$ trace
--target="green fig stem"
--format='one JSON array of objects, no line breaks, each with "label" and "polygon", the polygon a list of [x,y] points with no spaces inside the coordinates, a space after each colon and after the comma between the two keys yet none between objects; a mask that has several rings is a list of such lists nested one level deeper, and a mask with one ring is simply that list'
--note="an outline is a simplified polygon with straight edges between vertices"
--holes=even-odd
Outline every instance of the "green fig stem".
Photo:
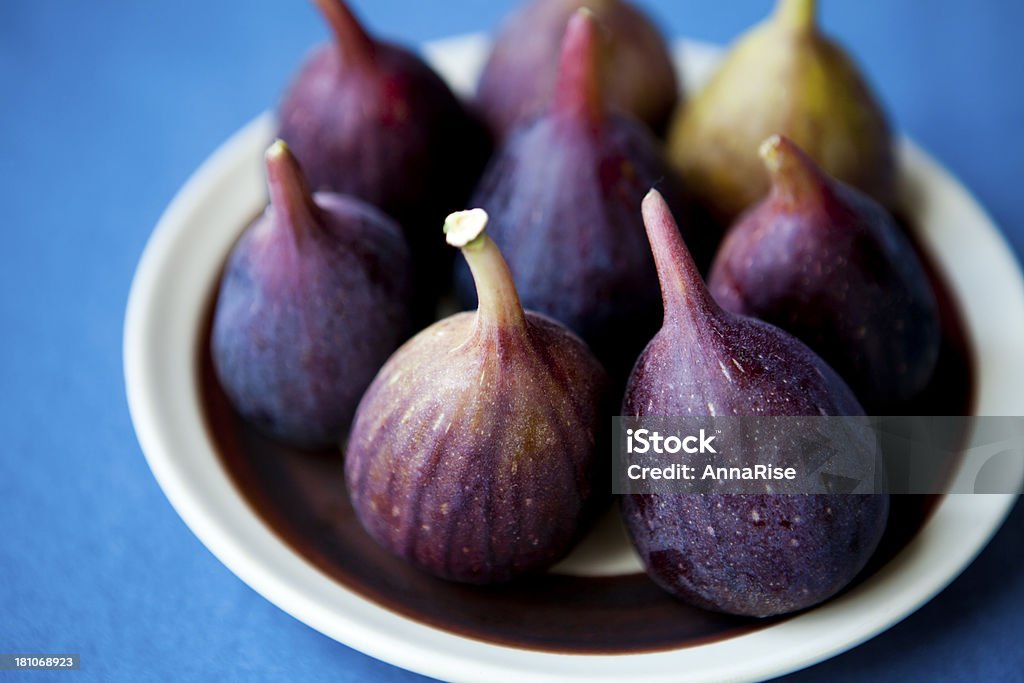
[{"label": "green fig stem", "polygon": [[596,20],[591,10],[584,7],[576,11],[567,24],[562,43],[557,81],[552,102],[552,110],[557,113],[584,119],[596,125],[603,119],[604,107],[600,78],[600,54]]},{"label": "green fig stem", "polygon": [[827,180],[812,159],[788,138],[778,135],[773,135],[763,142],[759,149],[759,153],[766,167],[772,186],[772,197],[790,206],[805,206],[818,203],[827,187]]},{"label": "green fig stem", "polygon": [[665,324],[672,320],[696,315],[705,317],[713,314],[718,308],[704,284],[698,268],[685,244],[676,222],[667,203],[657,190],[651,189],[642,201],[642,213],[662,290]]},{"label": "green fig stem", "polygon": [[372,62],[375,54],[375,44],[344,0],[313,0],[327,22],[335,36],[335,47],[346,64],[367,64]]},{"label": "green fig stem", "polygon": [[778,0],[774,15],[775,20],[782,25],[798,31],[810,31],[815,29],[817,25],[817,0]]},{"label": "green fig stem", "polygon": [[320,209],[315,203],[311,192],[299,164],[287,145],[283,140],[277,139],[266,151],[265,156],[271,207],[276,211],[282,212],[288,219],[287,224],[291,226],[296,237],[300,237],[302,232],[317,224]]},{"label": "green fig stem", "polygon": [[493,323],[503,327],[525,327],[525,315],[509,268],[498,247],[485,232],[489,217],[483,209],[473,209],[450,214],[445,221],[444,230],[448,244],[460,248],[469,266],[476,286],[478,299],[477,324]]}]

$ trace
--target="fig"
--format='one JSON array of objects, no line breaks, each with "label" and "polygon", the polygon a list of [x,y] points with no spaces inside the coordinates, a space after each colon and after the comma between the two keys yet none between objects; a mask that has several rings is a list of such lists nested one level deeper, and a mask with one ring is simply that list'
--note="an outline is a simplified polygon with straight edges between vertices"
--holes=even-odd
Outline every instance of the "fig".
[{"label": "fig", "polygon": [[448,285],[451,269],[448,251],[433,232],[448,212],[463,207],[489,156],[491,143],[484,124],[471,115],[439,77],[420,58],[404,48],[371,38],[356,19],[343,0],[315,0],[334,33],[334,42],[316,48],[299,71],[279,106],[279,137],[285,140],[303,165],[312,188],[351,195],[376,206],[396,219],[405,231],[416,269],[417,293],[428,304],[430,297]]},{"label": "fig", "polygon": [[478,82],[476,104],[493,131],[500,138],[522,122],[540,114],[556,91],[556,69],[565,27],[576,11],[585,7],[592,11],[603,29],[601,37],[602,79],[609,104],[640,119],[659,135],[665,131],[671,114],[680,98],[680,89],[670,52],[658,28],[642,10],[626,0],[533,0],[524,4],[506,18],[495,38],[492,50]]},{"label": "fig", "polygon": [[830,174],[868,193],[889,207],[895,203],[895,166],[892,135],[887,118],[857,66],[838,45],[822,33],[816,23],[816,0],[779,0],[773,16],[736,41],[707,85],[672,122],[668,156],[681,174],[685,187],[718,225],[726,228],[741,212],[767,194],[769,184],[756,152],[761,142],[772,134],[783,134],[795,141]]},{"label": "fig", "polygon": [[[591,14],[581,9],[571,20],[565,33],[556,94],[545,113],[515,130],[499,146],[471,200],[494,217],[488,231],[506,256],[524,306],[557,319],[582,337],[621,386],[641,349],[656,329],[661,308],[657,277],[640,218],[639,205],[648,188],[658,183],[673,200],[679,196],[655,139],[644,126],[629,116],[607,111],[597,73],[597,27]],[[456,275],[456,288],[463,305],[471,308],[475,300],[474,284],[465,267]]]},{"label": "fig", "polygon": [[864,194],[828,176],[790,140],[775,135],[763,144],[760,151],[772,183],[772,191],[728,232],[710,273],[709,290],[726,310],[763,319],[795,335],[828,362],[851,386],[863,404],[875,411],[890,409],[918,394],[929,382],[938,358],[941,338],[938,308],[926,274],[908,239],[882,206]]},{"label": "fig", "polygon": [[606,380],[603,369],[580,339],[554,320],[522,309],[511,275],[495,243],[484,233],[488,214],[478,209],[452,214],[444,225],[448,243],[461,248],[479,288],[479,308],[441,320],[409,340],[383,366],[360,403],[348,443],[345,465],[346,483],[355,513],[370,536],[387,549],[428,573],[450,580],[473,583],[496,583],[547,567],[564,556],[593,517],[601,497],[596,481],[598,470]]},{"label": "fig", "polygon": [[211,348],[215,373],[236,410],[256,427],[286,444],[309,449],[337,445],[350,423],[359,399],[378,369],[405,337],[410,325],[409,253],[399,226],[382,212],[356,199],[329,193],[311,194],[297,163],[284,142],[276,141],[265,154],[271,202],[263,215],[247,228],[232,250],[223,274],[213,316]]},{"label": "fig", "polygon": [[[625,524],[651,578],[671,594],[694,605],[721,612],[761,617],[799,610],[825,600],[850,582],[871,556],[883,533],[888,513],[888,495],[710,494],[663,493],[623,496],[622,509]],[[664,294],[664,324],[637,361],[624,398],[623,414],[635,416],[863,416],[863,410],[849,388],[830,367],[797,339],[766,322],[726,312],[715,303],[704,285],[663,200],[654,191],[644,200],[643,211]]]}]

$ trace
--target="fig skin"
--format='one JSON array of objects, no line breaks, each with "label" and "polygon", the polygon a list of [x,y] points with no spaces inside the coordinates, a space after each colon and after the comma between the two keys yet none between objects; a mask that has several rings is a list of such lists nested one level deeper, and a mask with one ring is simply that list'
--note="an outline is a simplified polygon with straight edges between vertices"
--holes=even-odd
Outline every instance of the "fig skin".
[{"label": "fig skin", "polygon": [[671,115],[683,97],[669,49],[659,29],[643,11],[627,0],[533,0],[522,5],[506,18],[495,38],[492,51],[478,81],[476,104],[496,137],[501,138],[521,123],[541,114],[554,94],[557,77],[556,69],[565,27],[575,12],[584,7],[592,11],[602,29],[602,76],[609,103],[613,108],[634,115],[658,135],[664,134]]},{"label": "fig skin", "polygon": [[296,161],[280,140],[269,148],[266,159],[271,201],[264,214],[246,229],[230,254],[222,279],[214,313],[211,342],[213,364],[220,383],[237,411],[260,430],[289,445],[310,449],[336,446],[349,425],[361,395],[381,365],[406,336],[410,325],[409,255],[400,228],[382,212],[356,199],[328,193],[310,194]]},{"label": "fig skin", "polygon": [[434,324],[402,346],[383,367],[361,401],[349,439],[345,464],[346,483],[354,510],[367,532],[382,546],[426,572],[445,579],[478,584],[501,582],[548,567],[568,552],[607,497],[597,483],[602,464],[607,381],[603,369],[580,339],[552,319],[522,309],[509,272],[497,248],[482,231],[487,216],[480,210],[452,215],[445,227],[451,244],[462,247],[480,288],[481,306],[476,312],[459,313]]},{"label": "fig skin", "polygon": [[760,143],[776,132],[796,141],[829,174],[860,189],[891,209],[896,203],[896,168],[891,128],[881,106],[853,60],[816,26],[816,0],[778,0],[774,15],[742,37],[733,46],[709,82],[674,119],[669,136],[669,158],[679,172],[688,191],[722,230],[769,191],[769,180],[756,154]]},{"label": "fig skin", "polygon": [[[888,495],[679,494],[624,495],[621,509],[629,533],[650,577],[670,594],[697,606],[725,613],[762,617],[798,611],[827,599],[847,585],[866,564],[883,534],[888,513]],[[653,191],[644,202],[644,213],[664,291],[665,324],[639,358],[624,399],[623,414],[639,416],[770,415],[864,415],[855,397],[835,372],[796,338],[764,322],[724,312],[711,298],[679,236],[667,206]]]},{"label": "fig skin", "polygon": [[[651,186],[657,183],[677,206],[680,193],[654,138],[636,119],[607,111],[597,72],[597,26],[592,16],[583,9],[573,17],[565,33],[557,93],[544,114],[514,131],[499,147],[471,200],[494,217],[488,231],[505,255],[524,306],[558,320],[580,335],[596,353],[620,390],[637,356],[658,325],[660,301],[657,277],[639,214],[640,201]],[[467,268],[456,271],[456,290],[464,307],[475,305],[475,289]]]},{"label": "fig skin", "polygon": [[351,195],[376,206],[397,220],[405,231],[417,271],[417,295],[423,306],[431,306],[435,295],[450,284],[451,254],[436,238],[435,227],[450,212],[463,207],[490,154],[492,143],[484,124],[468,111],[440,78],[422,59],[403,47],[375,40],[362,28],[343,0],[315,0],[334,33],[333,42],[315,48],[295,77],[279,106],[279,137],[285,140],[303,165],[312,188]]},{"label": "fig skin", "polygon": [[802,340],[842,375],[871,412],[884,412],[917,395],[929,382],[938,358],[941,336],[938,308],[926,274],[907,238],[881,205],[860,192],[825,175],[792,141],[775,135],[763,144],[761,154],[774,183],[769,195],[740,219],[727,235],[713,265],[708,286],[716,299],[728,311],[756,317],[781,327]]}]

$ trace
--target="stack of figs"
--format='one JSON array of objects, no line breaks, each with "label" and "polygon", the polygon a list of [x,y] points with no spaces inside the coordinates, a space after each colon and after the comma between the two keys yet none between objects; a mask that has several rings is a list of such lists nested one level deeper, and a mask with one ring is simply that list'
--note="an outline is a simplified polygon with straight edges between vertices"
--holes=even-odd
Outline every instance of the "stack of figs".
[{"label": "stack of figs", "polygon": [[[649,16],[627,0],[531,0],[509,17],[498,32],[474,96],[463,102],[413,51],[370,36],[343,0],[316,0],[333,37],[309,56],[279,104],[278,137],[265,156],[270,203],[235,244],[222,276],[210,338],[215,374],[240,417],[271,438],[316,457],[344,457],[346,491],[365,531],[385,548],[427,572],[456,582],[493,583],[544,570],[565,556],[609,504],[611,416],[853,416],[898,410],[926,390],[936,367],[941,338],[936,298],[910,239],[896,220],[895,164],[889,123],[856,65],[816,24],[814,0],[780,0],[773,14],[734,44],[706,86],[684,98],[668,47]],[[650,578],[677,598],[710,610],[760,617],[801,610],[835,595],[867,564],[886,527],[889,505],[885,495],[677,494],[624,495],[619,508]],[[456,302],[468,310],[438,320]]]}]

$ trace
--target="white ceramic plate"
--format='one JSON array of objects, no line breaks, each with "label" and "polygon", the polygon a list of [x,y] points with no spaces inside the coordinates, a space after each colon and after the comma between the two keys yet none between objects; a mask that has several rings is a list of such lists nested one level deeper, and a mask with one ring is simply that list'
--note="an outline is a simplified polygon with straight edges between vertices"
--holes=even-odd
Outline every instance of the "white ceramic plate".
[{"label": "white ceramic plate", "polygon": [[[461,681],[743,681],[763,679],[802,668],[853,647],[898,622],[939,592],[971,562],[1002,522],[1015,500],[1015,495],[947,495],[914,539],[890,563],[852,590],[811,611],[760,630],[711,643],[660,652],[623,655],[565,655],[497,645],[452,634],[399,615],[333,581],[285,544],[246,503],[217,457],[201,411],[197,351],[205,307],[226,254],[242,228],[266,203],[261,154],[273,136],[273,118],[264,114],[231,138],[197,170],[167,209],[146,247],[133,283],[125,321],[124,364],[129,405],[139,441],[156,478],[178,513],[206,546],[247,584],[284,610],[322,633],[386,662],[438,678]],[[964,314],[969,341],[976,353],[977,415],[1024,415],[1024,395],[1017,384],[1024,371],[1024,283],[1011,251],[985,213],[958,182],[911,142],[903,139],[900,149],[904,199],[926,245],[950,282]],[[633,571],[640,565],[614,523],[590,540],[557,569],[565,573],[602,574]],[[428,45],[426,53],[458,91],[470,89],[486,49],[486,38],[473,36]],[[680,44],[680,65],[690,88],[702,81],[718,53],[706,45]]]}]

